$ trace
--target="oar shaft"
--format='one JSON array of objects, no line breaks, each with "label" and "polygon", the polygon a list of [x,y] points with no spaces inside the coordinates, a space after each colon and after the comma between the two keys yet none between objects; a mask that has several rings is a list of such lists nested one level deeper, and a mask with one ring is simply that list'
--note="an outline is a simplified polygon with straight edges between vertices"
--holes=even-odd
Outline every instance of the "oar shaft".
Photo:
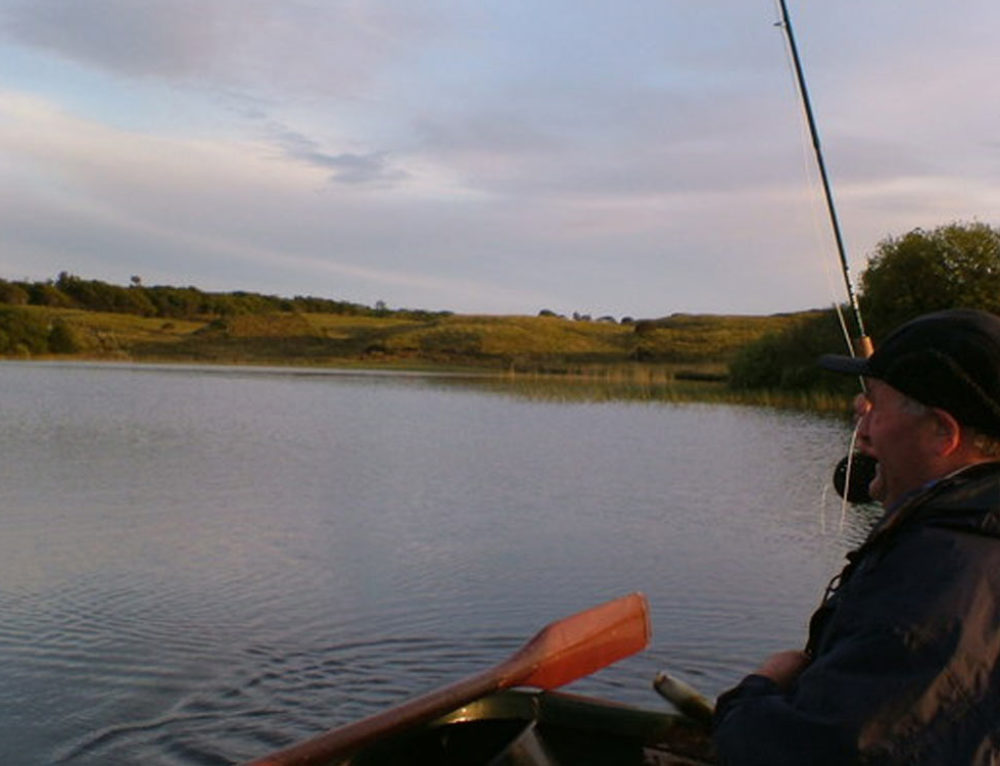
[{"label": "oar shaft", "polygon": [[498,690],[498,676],[494,669],[420,696],[400,705],[346,725],[251,762],[246,766],[324,766],[332,760],[364,747],[379,739],[393,735],[404,729],[428,722],[462,705]]}]

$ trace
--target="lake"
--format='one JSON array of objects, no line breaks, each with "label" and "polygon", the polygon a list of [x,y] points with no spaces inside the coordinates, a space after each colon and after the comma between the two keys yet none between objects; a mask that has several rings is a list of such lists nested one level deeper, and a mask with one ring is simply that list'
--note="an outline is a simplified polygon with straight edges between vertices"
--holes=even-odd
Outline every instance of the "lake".
[{"label": "lake", "polygon": [[806,622],[826,583],[873,522],[872,509],[843,509],[828,480],[850,437],[846,422],[804,414],[722,405],[573,401],[525,395],[518,386],[447,377],[325,371],[0,362],[0,668],[0,761],[4,764],[225,764],[247,759],[491,666],[511,655],[545,623],[638,589],[651,602],[654,632],[651,648],[570,686],[568,690],[666,710],[649,685],[663,667],[714,696],[729,687],[771,651],[802,645]]}]

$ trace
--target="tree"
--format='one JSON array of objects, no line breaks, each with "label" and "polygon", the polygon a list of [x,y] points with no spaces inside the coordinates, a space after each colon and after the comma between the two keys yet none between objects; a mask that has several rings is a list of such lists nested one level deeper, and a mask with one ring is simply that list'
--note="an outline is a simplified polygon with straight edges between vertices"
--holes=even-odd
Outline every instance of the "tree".
[{"label": "tree", "polygon": [[[861,278],[862,312],[877,346],[880,338],[903,322],[927,312],[960,307],[977,308],[1000,313],[1000,231],[980,223],[953,223],[928,231],[917,228],[900,237],[889,237],[878,244]],[[845,381],[852,385],[851,378],[832,376],[818,369],[814,361],[822,353],[842,353],[844,342],[833,312],[822,312],[774,335],[767,336],[744,347],[730,366],[730,384],[736,388],[813,389],[835,389]],[[648,329],[640,322],[634,327],[640,334]]]},{"label": "tree", "polygon": [[876,338],[907,320],[927,312],[958,307],[976,308],[1000,313],[1000,231],[982,223],[953,223],[927,231],[917,228],[900,237],[889,237],[879,243],[861,277],[862,307]]},{"label": "tree", "polygon": [[40,282],[30,283],[27,288],[29,295],[29,304],[54,307],[71,307],[73,303],[72,299],[60,291],[50,280],[46,282]]}]

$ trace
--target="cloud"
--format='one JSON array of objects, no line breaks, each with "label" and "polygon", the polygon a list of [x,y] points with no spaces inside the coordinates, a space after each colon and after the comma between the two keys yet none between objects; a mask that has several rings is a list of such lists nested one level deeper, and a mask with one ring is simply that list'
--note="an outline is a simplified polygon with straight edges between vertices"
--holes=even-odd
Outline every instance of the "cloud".
[{"label": "cloud", "polygon": [[219,3],[202,4],[181,0],[175,3],[134,3],[127,0],[100,0],[86,4],[65,0],[28,0],[9,3],[2,18],[4,30],[9,38],[24,44],[50,50],[65,57],[129,75],[190,76],[209,69],[216,57],[221,43]]},{"label": "cloud", "polygon": [[[275,156],[263,143],[162,138],[116,129],[71,115],[40,99],[0,92],[0,157],[9,183],[0,197],[0,228],[6,231],[5,274],[21,274],[17,259],[32,261],[33,278],[44,278],[64,269],[111,281],[136,272],[148,280],[194,283],[203,288],[230,289],[243,284],[266,292],[309,293],[362,301],[437,308],[456,305],[458,295],[466,310],[501,310],[516,294],[533,306],[537,290],[522,285],[490,283],[472,263],[461,263],[467,248],[477,249],[482,238],[483,210],[462,217],[454,201],[415,198],[412,188],[400,197],[382,189],[357,198],[349,184],[317,191],[317,180],[327,176],[331,162],[305,163]],[[452,222],[443,224],[441,211],[445,205],[452,211]],[[366,163],[339,172],[368,173]],[[451,260],[452,269],[441,269],[441,263]]]},{"label": "cloud", "polygon": [[432,39],[448,26],[423,8],[389,0],[354,0],[333,4],[294,0],[276,3],[265,0],[124,0],[9,0],[0,19],[0,25],[8,39],[20,44],[48,50],[64,58],[124,76],[166,79],[266,91],[276,94],[310,93],[347,95],[361,93],[387,64],[406,54],[414,38]]},{"label": "cloud", "polygon": [[287,157],[330,172],[330,181],[347,184],[385,184],[404,180],[410,176],[407,172],[390,166],[387,152],[374,152],[363,154],[346,152],[335,154],[323,152],[317,142],[300,133],[286,129],[279,133],[277,139]]}]

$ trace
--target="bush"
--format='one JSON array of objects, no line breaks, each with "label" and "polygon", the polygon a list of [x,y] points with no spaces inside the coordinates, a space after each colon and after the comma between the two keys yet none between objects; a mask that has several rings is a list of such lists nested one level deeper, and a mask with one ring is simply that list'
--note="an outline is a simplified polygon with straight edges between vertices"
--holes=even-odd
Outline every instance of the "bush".
[{"label": "bush", "polygon": [[17,284],[8,282],[4,280],[0,280],[0,303],[12,305],[25,305],[29,303],[30,296],[27,290]]},{"label": "bush", "polygon": [[745,347],[739,352],[729,368],[729,385],[736,389],[760,389],[793,390],[819,389],[833,391],[850,391],[858,386],[851,379],[831,374],[818,367],[817,358],[825,353],[840,353],[845,347],[844,335],[835,311],[831,309],[807,316],[779,332],[769,334]]},{"label": "bush", "polygon": [[34,354],[45,354],[48,350],[49,329],[45,320],[29,311],[10,308],[0,308],[0,353],[23,355],[27,353]]},{"label": "bush", "polygon": [[77,330],[62,320],[56,320],[48,334],[48,346],[50,352],[60,354],[71,354],[80,351],[82,347],[82,343]]}]

